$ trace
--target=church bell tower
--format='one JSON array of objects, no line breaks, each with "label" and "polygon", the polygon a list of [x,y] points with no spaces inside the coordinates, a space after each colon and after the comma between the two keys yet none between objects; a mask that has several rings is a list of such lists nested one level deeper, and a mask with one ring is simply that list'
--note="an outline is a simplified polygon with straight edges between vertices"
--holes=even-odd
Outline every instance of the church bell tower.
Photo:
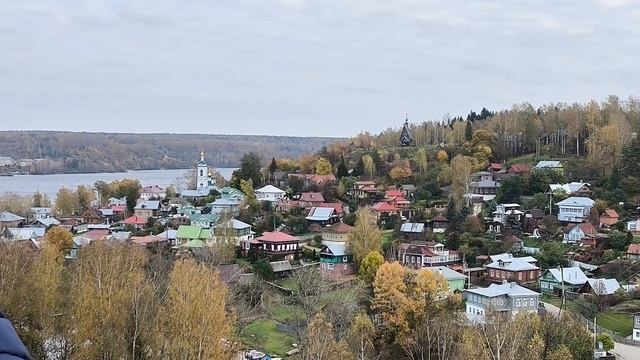
[{"label": "church bell tower", "polygon": [[205,156],[204,150],[200,152],[200,160],[197,166],[197,180],[196,185],[197,189],[205,188],[209,186],[209,169],[207,164],[204,158]]}]

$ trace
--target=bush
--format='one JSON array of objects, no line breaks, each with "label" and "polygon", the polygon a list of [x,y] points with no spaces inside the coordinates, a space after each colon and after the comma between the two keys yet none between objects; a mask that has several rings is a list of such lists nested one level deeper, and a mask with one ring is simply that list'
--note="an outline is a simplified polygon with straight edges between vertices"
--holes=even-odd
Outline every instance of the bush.
[{"label": "bush", "polygon": [[597,335],[596,340],[597,343],[602,343],[603,349],[603,350],[608,351],[612,350],[614,348],[615,344],[614,340],[612,338],[609,334],[603,333],[601,333]]}]

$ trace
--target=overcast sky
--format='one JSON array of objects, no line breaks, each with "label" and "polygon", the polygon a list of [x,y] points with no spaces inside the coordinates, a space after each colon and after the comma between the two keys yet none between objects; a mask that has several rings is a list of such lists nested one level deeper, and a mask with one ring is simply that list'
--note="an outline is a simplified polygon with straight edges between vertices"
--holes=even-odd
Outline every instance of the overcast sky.
[{"label": "overcast sky", "polygon": [[247,0],[1,0],[0,5],[0,129],[45,129],[49,130],[351,136],[364,129],[374,131],[401,124],[407,112],[412,122],[461,115],[485,106],[495,111],[527,100],[535,106],[550,102],[583,102],[616,93],[622,98],[640,94],[640,3],[634,0],[488,1],[369,0],[365,1]]}]

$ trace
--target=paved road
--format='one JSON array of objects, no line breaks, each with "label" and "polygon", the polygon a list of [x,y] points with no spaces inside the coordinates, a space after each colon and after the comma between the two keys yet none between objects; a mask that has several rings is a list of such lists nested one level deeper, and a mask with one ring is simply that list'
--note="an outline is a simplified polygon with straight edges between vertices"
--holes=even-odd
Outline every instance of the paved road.
[{"label": "paved road", "polygon": [[[632,346],[616,342],[615,345],[614,350],[610,351],[617,356],[622,359],[631,360],[640,360],[640,347]],[[559,314],[560,309],[554,305],[549,303],[544,303],[545,308],[547,311],[549,313],[556,316]]]}]

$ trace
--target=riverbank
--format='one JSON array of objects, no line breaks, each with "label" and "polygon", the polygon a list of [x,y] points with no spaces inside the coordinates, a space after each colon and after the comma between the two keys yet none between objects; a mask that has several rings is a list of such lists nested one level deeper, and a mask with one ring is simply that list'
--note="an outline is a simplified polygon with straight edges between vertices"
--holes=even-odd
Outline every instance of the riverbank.
[{"label": "riverbank", "polygon": [[[109,182],[127,178],[139,180],[142,186],[155,185],[166,187],[184,182],[185,174],[191,169],[168,169],[166,170],[138,170],[123,172],[117,172],[69,174],[27,175],[4,176],[0,177],[0,193],[13,193],[24,196],[29,196],[37,192],[47,195],[50,199],[54,200],[57,192],[61,187],[65,187],[73,189],[80,185],[92,185],[99,181]],[[225,179],[230,179],[233,172],[237,168],[219,168],[218,170]]]}]

